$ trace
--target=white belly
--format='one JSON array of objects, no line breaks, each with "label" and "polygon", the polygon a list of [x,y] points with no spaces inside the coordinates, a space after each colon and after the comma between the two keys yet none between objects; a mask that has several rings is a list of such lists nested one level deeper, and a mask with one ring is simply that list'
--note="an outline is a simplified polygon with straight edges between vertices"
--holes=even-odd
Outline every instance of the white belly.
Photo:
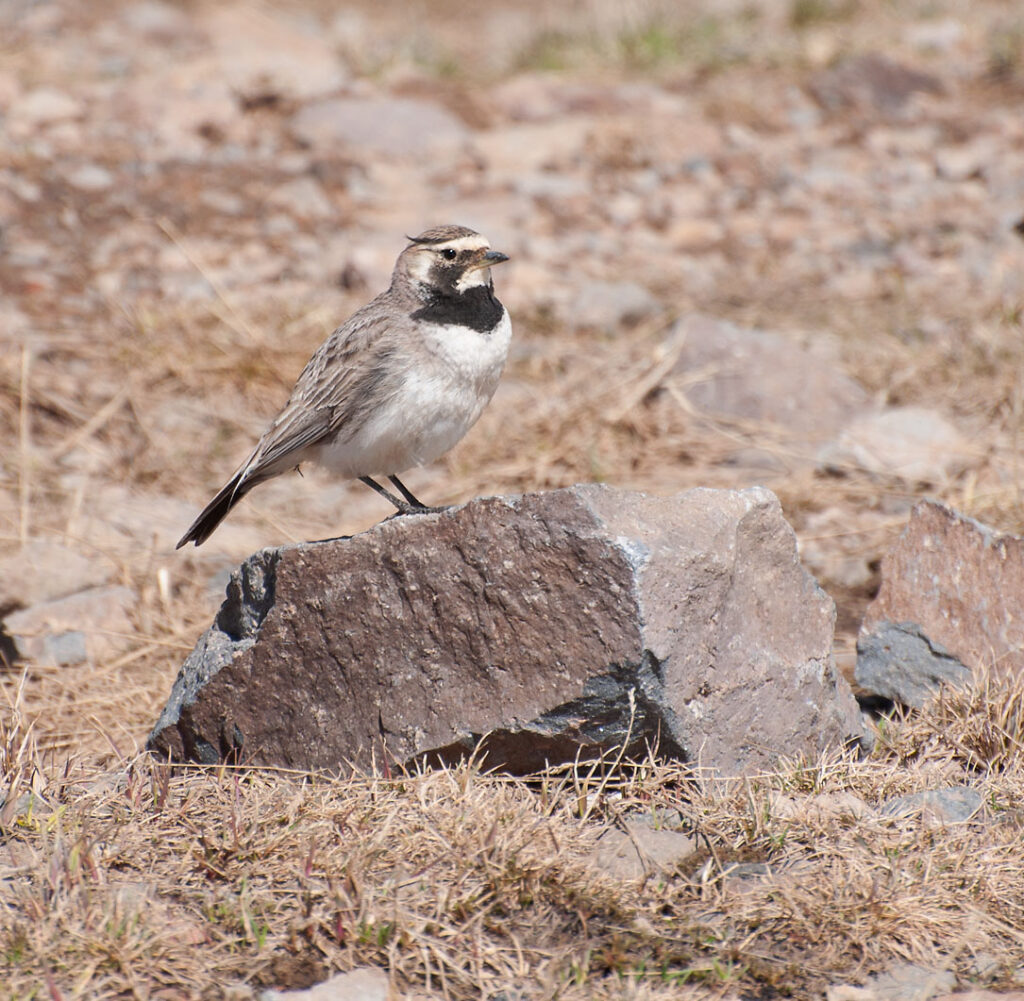
[{"label": "white belly", "polygon": [[394,394],[359,428],[341,434],[335,442],[318,448],[315,460],[346,478],[393,474],[434,461],[459,442],[478,419],[496,388],[507,357],[511,334],[511,324],[506,310],[497,328],[488,335],[465,327],[439,326],[426,329],[421,347],[410,359],[407,374]]}]

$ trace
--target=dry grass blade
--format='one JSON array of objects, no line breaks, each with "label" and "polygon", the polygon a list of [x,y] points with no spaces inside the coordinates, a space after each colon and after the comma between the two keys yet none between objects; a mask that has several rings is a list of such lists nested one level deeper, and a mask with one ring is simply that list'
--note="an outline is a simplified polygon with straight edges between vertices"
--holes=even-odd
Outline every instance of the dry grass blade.
[{"label": "dry grass blade", "polygon": [[954,761],[966,768],[979,772],[1012,770],[1020,767],[1024,761],[1024,687],[1011,673],[989,668],[977,672],[970,684],[962,687],[943,685],[921,710],[905,717],[892,733],[886,726],[881,730],[882,746],[899,761],[937,759]]},{"label": "dry grass blade", "polygon": [[20,699],[24,678],[22,674],[22,685],[17,689],[14,701],[9,707],[9,715],[0,719],[0,834],[10,826],[17,812],[26,805],[21,800],[23,790],[36,791],[43,783],[43,771],[32,723],[26,723],[20,707]]}]

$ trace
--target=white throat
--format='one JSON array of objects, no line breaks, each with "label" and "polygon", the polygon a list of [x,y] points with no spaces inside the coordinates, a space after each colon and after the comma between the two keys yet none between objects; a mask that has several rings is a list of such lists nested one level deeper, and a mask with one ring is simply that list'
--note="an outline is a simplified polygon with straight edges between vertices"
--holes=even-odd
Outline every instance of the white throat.
[{"label": "white throat", "polygon": [[458,292],[465,292],[472,288],[484,286],[489,286],[491,282],[490,268],[486,267],[470,271],[461,278],[455,287]]}]

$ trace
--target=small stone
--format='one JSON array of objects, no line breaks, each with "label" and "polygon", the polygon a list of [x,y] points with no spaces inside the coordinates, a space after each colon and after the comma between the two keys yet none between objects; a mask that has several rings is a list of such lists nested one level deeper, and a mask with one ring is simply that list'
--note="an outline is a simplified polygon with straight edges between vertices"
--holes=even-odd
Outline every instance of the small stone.
[{"label": "small stone", "polygon": [[113,567],[102,560],[84,554],[53,541],[42,539],[32,539],[19,549],[0,557],[0,613],[43,603],[106,583],[113,572]]},{"label": "small stone", "polygon": [[[695,408],[712,415],[743,419],[787,429],[809,439],[805,452],[819,435],[833,434],[870,404],[867,393],[843,372],[824,346],[812,344],[804,347],[774,332],[742,328],[706,315],[694,314],[679,320],[666,337],[666,351],[678,353],[678,360],[672,371],[682,392]],[[808,413],[814,413],[814,433],[808,433]]]},{"label": "small stone", "polygon": [[969,786],[961,785],[897,797],[886,802],[879,808],[879,813],[885,816],[902,817],[920,812],[927,819],[943,824],[965,823],[975,816],[982,807],[984,801],[981,793]]},{"label": "small stone", "polygon": [[290,130],[297,140],[315,149],[330,150],[338,148],[358,150],[361,155],[383,154],[399,157],[419,155],[441,149],[453,150],[462,144],[470,134],[462,122],[449,112],[432,103],[410,98],[375,97],[371,98],[334,98],[321,100],[308,104],[297,112],[290,121]]},{"label": "small stone", "polygon": [[278,187],[270,194],[268,201],[275,206],[281,208],[302,219],[329,219],[337,217],[337,209],[325,192],[323,188],[315,178],[307,176],[293,179]]},{"label": "small stone", "polygon": [[623,825],[625,829],[610,828],[601,835],[590,857],[591,862],[595,868],[621,880],[638,880],[655,873],[671,874],[677,866],[698,851],[698,842],[695,836],[678,831],[655,827],[650,817],[643,816],[626,820]]},{"label": "small stone", "polygon": [[977,461],[970,442],[952,423],[935,410],[921,407],[897,407],[856,418],[834,441],[822,450],[818,460],[825,468],[838,471],[853,467],[870,473],[896,477],[910,483],[942,484]]},{"label": "small stone", "polygon": [[199,201],[206,207],[220,214],[232,216],[241,215],[245,209],[245,200],[238,195],[232,192],[221,189],[205,189],[199,193]]},{"label": "small stone", "polygon": [[583,198],[590,194],[590,186],[583,176],[558,172],[534,171],[525,173],[516,180],[516,190],[520,193],[539,200],[555,202]]},{"label": "small stone", "polygon": [[734,893],[756,890],[767,882],[779,883],[799,881],[817,870],[814,864],[803,860],[795,860],[778,864],[765,862],[748,862],[732,863],[722,868],[723,884],[727,892]]},{"label": "small stone", "polygon": [[111,171],[97,164],[85,164],[70,172],[67,176],[68,183],[80,190],[94,192],[105,190],[113,186],[115,178]]},{"label": "small stone", "polygon": [[612,332],[634,325],[660,312],[661,306],[657,299],[640,285],[630,282],[610,282],[590,281],[580,288],[568,307],[566,315],[568,321],[578,329],[595,329]]},{"label": "small stone", "polygon": [[828,986],[826,990],[826,1001],[878,1001],[878,996],[872,988],[843,984]]},{"label": "small stone", "polygon": [[521,73],[494,86],[489,95],[497,108],[509,120],[519,122],[549,120],[565,112],[565,102],[560,91],[558,78],[549,74]]},{"label": "small stone", "polygon": [[503,128],[480,132],[472,136],[472,149],[478,154],[496,183],[505,183],[517,187],[525,176],[559,167],[559,173],[577,163],[583,155],[592,132],[592,122],[581,115],[549,122],[510,125]]},{"label": "small stone", "polygon": [[872,976],[869,981],[877,1001],[930,1001],[938,995],[948,992],[956,986],[956,977],[951,971],[933,970],[910,963],[896,965],[885,972]]},{"label": "small stone", "polygon": [[973,976],[984,981],[991,981],[999,974],[1002,964],[995,956],[986,952],[979,952],[974,955],[970,965],[970,971]]},{"label": "small stone", "polygon": [[42,603],[6,616],[2,624],[3,630],[10,638],[17,658],[51,666],[63,666],[88,660],[95,661],[124,649],[135,629],[128,613],[136,604],[135,593],[124,586],[95,587],[57,600]]},{"label": "small stone", "polygon": [[350,972],[337,974],[329,979],[304,990],[285,991],[265,990],[259,992],[257,1001],[389,1001],[390,997],[389,979],[385,971],[368,968],[361,968]]},{"label": "small stone", "polygon": [[850,792],[822,793],[812,797],[800,798],[780,793],[774,793],[770,798],[770,808],[773,816],[786,820],[798,820],[805,823],[823,825],[860,820],[873,812],[870,806],[861,798]]},{"label": "small stone", "polygon": [[348,73],[330,41],[314,22],[309,23],[298,17],[288,17],[284,8],[269,8],[256,14],[244,4],[212,4],[202,8],[193,15],[205,30],[214,48],[218,71],[216,75],[241,97],[243,106],[248,102],[269,99],[272,103],[282,96],[293,99],[309,99],[336,92],[348,82]]},{"label": "small stone", "polygon": [[935,76],[910,68],[878,54],[869,54],[850,58],[839,66],[818,72],[812,78],[809,86],[812,94],[827,111],[849,108],[892,115],[901,112],[914,93],[942,94],[944,89],[940,80]]},{"label": "small stone", "polygon": [[964,23],[956,18],[942,18],[944,19],[922,21],[908,26],[904,32],[907,42],[915,48],[940,52],[948,52],[957,46],[964,34]]},{"label": "small stone", "polygon": [[704,218],[681,218],[668,225],[665,235],[667,242],[677,250],[690,252],[703,250],[718,244],[725,238],[725,228],[719,220]]},{"label": "small stone", "polygon": [[8,112],[10,119],[21,125],[30,126],[46,125],[79,117],[83,111],[82,103],[70,95],[52,88],[42,87],[31,91],[20,98]]},{"label": "small stone", "polygon": [[948,180],[961,182],[981,174],[999,160],[999,154],[995,141],[987,138],[963,145],[945,147],[935,152],[936,169],[940,177]]},{"label": "small stone", "polygon": [[921,707],[942,684],[964,685],[971,679],[971,670],[941,645],[930,638],[922,627],[913,622],[894,623],[880,620],[870,628],[863,627],[857,643],[856,682],[863,690],[892,701],[915,707]]},{"label": "small stone", "polygon": [[183,10],[162,0],[137,0],[121,11],[120,17],[129,31],[162,39],[173,39],[189,33],[190,22]]},{"label": "small stone", "polygon": [[253,1001],[257,998],[256,989],[249,985],[241,983],[226,984],[222,989],[222,1001]]}]

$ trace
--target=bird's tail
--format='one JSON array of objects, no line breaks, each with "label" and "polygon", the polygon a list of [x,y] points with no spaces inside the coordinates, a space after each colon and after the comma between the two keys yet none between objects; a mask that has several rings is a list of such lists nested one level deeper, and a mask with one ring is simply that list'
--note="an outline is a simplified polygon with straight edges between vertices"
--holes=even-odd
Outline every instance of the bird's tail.
[{"label": "bird's tail", "polygon": [[197,547],[206,541],[239,500],[261,481],[260,477],[244,478],[244,467],[229,480],[206,506],[178,542],[175,548],[179,549],[192,541]]}]

